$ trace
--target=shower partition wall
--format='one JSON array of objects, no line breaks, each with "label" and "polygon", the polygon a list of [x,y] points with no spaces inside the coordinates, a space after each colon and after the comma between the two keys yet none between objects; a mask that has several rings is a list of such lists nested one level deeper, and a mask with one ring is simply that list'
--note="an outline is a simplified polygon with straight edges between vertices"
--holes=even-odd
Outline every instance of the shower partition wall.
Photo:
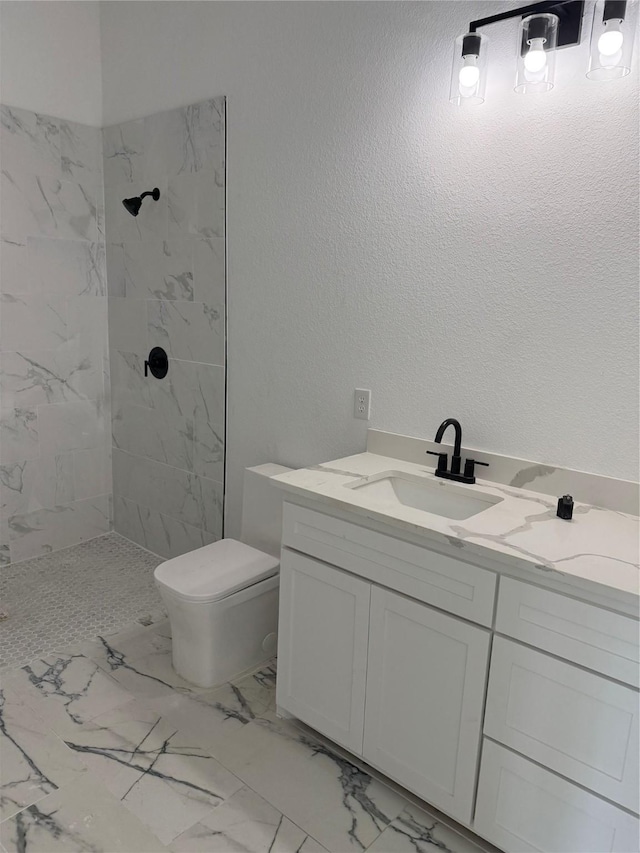
[{"label": "shower partition wall", "polygon": [[111,482],[108,353],[101,136],[100,129],[8,106],[1,106],[0,165],[2,170],[0,233],[0,565],[48,553],[107,532],[111,527],[110,504]]},{"label": "shower partition wall", "polygon": [[[116,531],[164,557],[172,557],[222,537],[225,442],[225,311],[225,99],[221,97],[103,129],[113,448],[114,523]],[[169,357],[169,370],[164,380],[145,375],[144,364],[152,347],[164,347]],[[160,199],[145,198],[136,217],[122,202],[158,187]]]}]

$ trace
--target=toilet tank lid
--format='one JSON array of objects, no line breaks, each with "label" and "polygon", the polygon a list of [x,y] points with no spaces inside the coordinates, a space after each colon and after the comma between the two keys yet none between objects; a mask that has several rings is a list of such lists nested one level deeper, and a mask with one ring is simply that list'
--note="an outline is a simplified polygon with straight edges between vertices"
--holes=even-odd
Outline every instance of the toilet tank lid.
[{"label": "toilet tank lid", "polygon": [[155,569],[154,575],[157,583],[183,599],[202,603],[216,601],[276,574],[280,561],[274,557],[238,541],[226,538],[164,562]]}]

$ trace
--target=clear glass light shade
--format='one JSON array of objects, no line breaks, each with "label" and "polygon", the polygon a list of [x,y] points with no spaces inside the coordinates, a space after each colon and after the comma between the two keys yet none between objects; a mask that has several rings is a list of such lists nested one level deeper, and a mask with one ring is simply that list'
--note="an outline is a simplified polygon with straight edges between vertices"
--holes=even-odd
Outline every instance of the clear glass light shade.
[{"label": "clear glass light shade", "polygon": [[554,87],[556,51],[559,19],[556,15],[549,13],[541,13],[528,16],[521,21],[519,33],[515,92],[522,94],[538,93],[548,91]]},{"label": "clear glass light shade", "polygon": [[450,90],[450,102],[458,106],[464,106],[477,105],[483,103],[485,99],[487,68],[488,38],[478,33],[469,33],[455,38]]},{"label": "clear glass light shade", "polygon": [[591,34],[589,64],[587,75],[589,79],[604,81],[616,79],[630,74],[634,39],[638,13],[638,2],[605,2],[599,0],[595,5]]}]

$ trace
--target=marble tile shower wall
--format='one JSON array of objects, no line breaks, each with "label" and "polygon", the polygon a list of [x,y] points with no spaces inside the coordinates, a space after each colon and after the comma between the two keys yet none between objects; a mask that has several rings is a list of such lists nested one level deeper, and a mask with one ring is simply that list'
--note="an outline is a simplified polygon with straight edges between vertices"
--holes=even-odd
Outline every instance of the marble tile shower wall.
[{"label": "marble tile shower wall", "polygon": [[[166,558],[215,541],[222,533],[225,398],[225,98],[218,98],[103,129],[113,436],[114,520],[116,531]],[[152,346],[161,345],[169,354],[169,373],[163,381],[144,376],[144,362]],[[145,199],[137,219],[122,206],[122,199],[159,187],[160,201]]]},{"label": "marble tile shower wall", "polygon": [[0,564],[25,559],[94,537],[110,529],[111,468],[109,430],[109,380],[101,130],[2,105],[0,137],[1,196],[0,233]]}]

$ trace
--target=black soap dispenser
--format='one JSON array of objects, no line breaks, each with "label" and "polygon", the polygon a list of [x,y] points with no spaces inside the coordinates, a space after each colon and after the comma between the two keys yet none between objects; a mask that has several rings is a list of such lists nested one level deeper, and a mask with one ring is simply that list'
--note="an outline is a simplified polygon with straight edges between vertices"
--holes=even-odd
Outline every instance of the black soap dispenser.
[{"label": "black soap dispenser", "polygon": [[571,495],[564,495],[558,499],[557,510],[557,516],[562,519],[567,520],[571,520],[573,515],[574,502]]}]

